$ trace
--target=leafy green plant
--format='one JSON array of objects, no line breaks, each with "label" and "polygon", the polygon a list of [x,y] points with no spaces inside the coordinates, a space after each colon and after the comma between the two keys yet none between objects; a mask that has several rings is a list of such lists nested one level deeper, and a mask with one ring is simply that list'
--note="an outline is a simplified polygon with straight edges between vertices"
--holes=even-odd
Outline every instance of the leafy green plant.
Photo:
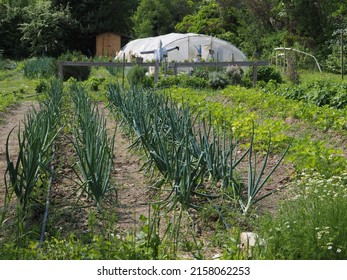
[{"label": "leafy green plant", "polygon": [[41,110],[37,111],[33,109],[27,114],[25,118],[23,131],[18,130],[18,141],[19,151],[15,160],[12,159],[9,151],[9,138],[14,129],[8,135],[6,143],[6,152],[7,168],[4,176],[6,188],[6,195],[10,196],[13,191],[18,199],[24,213],[28,204],[35,199],[30,196],[38,184],[45,176],[48,172],[47,163],[52,159],[50,155],[53,143],[56,137],[59,132],[60,110],[62,90],[62,86],[60,82],[56,80],[51,83],[50,92],[50,99],[41,104]]},{"label": "leafy green plant", "polygon": [[141,66],[137,65],[133,67],[132,67],[127,74],[127,78],[130,85],[130,86],[134,87],[135,86],[152,87],[153,85],[152,80],[147,76],[145,71]]},{"label": "leafy green plant", "polygon": [[[267,83],[271,80],[275,81],[277,83],[282,83],[283,81],[282,77],[280,73],[275,67],[269,66],[264,66],[260,67],[257,67],[257,81],[263,81]],[[245,81],[249,81],[245,83],[248,83],[252,84],[251,82],[253,79],[253,67],[250,67],[247,72],[243,75]]]},{"label": "leafy green plant", "polygon": [[229,83],[228,78],[224,73],[216,72],[213,72],[209,73],[209,80],[208,82],[210,87],[214,89],[222,89],[226,87]]},{"label": "leafy green plant", "polygon": [[72,96],[76,110],[76,120],[78,125],[74,129],[74,139],[73,143],[79,159],[78,166],[83,178],[81,181],[81,187],[83,191],[81,195],[85,193],[94,200],[95,205],[100,210],[105,196],[112,189],[110,181],[110,176],[113,168],[114,134],[112,138],[108,138],[106,127],[106,121],[96,107],[92,105],[83,88],[75,84],[72,88]]},{"label": "leafy green plant", "polygon": [[228,66],[226,70],[226,75],[227,75],[229,79],[229,83],[233,85],[237,85],[241,84],[243,73],[243,69],[237,66]]},{"label": "leafy green plant", "polygon": [[[88,79],[90,75],[91,71],[90,67],[82,66],[78,66],[70,67],[70,66],[64,68],[64,78],[63,76],[64,81],[67,81],[70,77],[74,78],[79,81],[83,81]],[[59,56],[58,59],[60,61],[75,61],[73,62],[80,61],[88,61],[88,60],[85,55],[84,55],[80,52],[74,51],[72,52],[67,52]]]}]

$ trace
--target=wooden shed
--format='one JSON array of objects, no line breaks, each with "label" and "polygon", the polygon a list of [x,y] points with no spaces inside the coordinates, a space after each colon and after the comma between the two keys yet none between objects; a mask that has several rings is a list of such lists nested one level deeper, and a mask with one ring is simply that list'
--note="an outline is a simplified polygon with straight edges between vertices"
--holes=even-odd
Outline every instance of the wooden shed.
[{"label": "wooden shed", "polygon": [[105,32],[107,33],[103,33],[96,36],[96,56],[100,56],[115,57],[120,50],[121,48],[121,36],[110,32]]}]

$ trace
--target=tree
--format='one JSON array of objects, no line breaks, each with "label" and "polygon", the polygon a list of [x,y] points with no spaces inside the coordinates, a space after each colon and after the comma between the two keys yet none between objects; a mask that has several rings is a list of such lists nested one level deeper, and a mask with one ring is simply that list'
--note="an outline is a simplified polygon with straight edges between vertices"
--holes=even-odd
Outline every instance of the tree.
[{"label": "tree", "polygon": [[134,24],[134,28],[133,28],[135,37],[147,37],[160,35],[168,33],[173,32],[176,24],[182,20],[184,16],[185,16],[193,10],[196,5],[194,1],[188,0],[163,0],[141,0],[139,5],[132,19]]},{"label": "tree", "polygon": [[216,35],[225,33],[224,24],[223,20],[221,17],[221,10],[219,6],[215,1],[210,1],[212,2],[207,2],[203,5],[200,8],[196,13],[192,15],[188,15],[179,23],[175,27],[178,32],[189,32],[210,35]]},{"label": "tree", "polygon": [[69,7],[59,7],[58,9],[51,4],[51,2],[46,1],[42,2],[38,2],[35,6],[26,8],[27,15],[30,20],[27,22],[20,24],[20,29],[23,35],[21,40],[29,43],[31,55],[36,56],[42,55],[44,54],[52,56],[56,56],[67,50],[70,35],[69,31],[73,29],[76,25],[76,22],[72,19]]},{"label": "tree", "polygon": [[28,49],[28,45],[20,40],[22,35],[19,29],[19,25],[27,20],[27,16],[24,10],[19,6],[8,3],[6,4],[0,4],[0,49],[5,50],[5,56],[9,58],[20,59],[25,57],[29,54]]}]

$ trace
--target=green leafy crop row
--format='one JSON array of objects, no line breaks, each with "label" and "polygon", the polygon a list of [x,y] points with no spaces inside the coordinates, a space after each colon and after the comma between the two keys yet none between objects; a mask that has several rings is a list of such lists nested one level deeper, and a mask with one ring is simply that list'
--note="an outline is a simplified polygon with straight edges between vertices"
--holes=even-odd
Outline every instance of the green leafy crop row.
[{"label": "green leafy crop row", "polygon": [[289,162],[293,163],[297,171],[307,168],[313,168],[325,174],[336,174],[341,172],[347,166],[346,161],[341,150],[328,145],[325,141],[311,139],[304,130],[314,128],[322,133],[329,129],[334,129],[343,135],[346,123],[346,111],[325,107],[318,107],[312,104],[305,104],[304,102],[293,100],[288,100],[284,97],[261,91],[254,89],[247,89],[239,87],[229,87],[222,91],[201,91],[189,89],[175,88],[161,92],[164,94],[170,94],[175,101],[180,102],[188,102],[191,107],[200,114],[206,114],[211,113],[216,121],[221,120],[225,120],[228,124],[236,136],[242,139],[249,139],[253,121],[257,124],[255,128],[255,139],[259,142],[265,145],[267,137],[271,133],[274,148],[282,148],[287,144],[290,137],[295,136],[292,146],[288,154],[287,159]]}]

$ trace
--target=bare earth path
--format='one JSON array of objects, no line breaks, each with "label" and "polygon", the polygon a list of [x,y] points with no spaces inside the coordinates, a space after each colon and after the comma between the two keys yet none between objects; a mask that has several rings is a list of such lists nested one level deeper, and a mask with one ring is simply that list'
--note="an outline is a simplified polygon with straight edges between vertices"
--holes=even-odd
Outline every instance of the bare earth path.
[{"label": "bare earth path", "polygon": [[[149,207],[149,181],[143,172],[138,171],[140,170],[142,164],[140,160],[140,156],[129,151],[129,146],[132,144],[122,131],[118,124],[118,128],[116,129],[114,158],[115,162],[115,173],[112,177],[112,180],[117,187],[118,191],[118,201],[116,209],[118,219],[117,223],[120,230],[133,230],[142,224],[139,221],[141,215],[147,216]],[[117,124],[112,115],[101,104],[101,109],[107,118],[107,129],[113,134]]]}]

